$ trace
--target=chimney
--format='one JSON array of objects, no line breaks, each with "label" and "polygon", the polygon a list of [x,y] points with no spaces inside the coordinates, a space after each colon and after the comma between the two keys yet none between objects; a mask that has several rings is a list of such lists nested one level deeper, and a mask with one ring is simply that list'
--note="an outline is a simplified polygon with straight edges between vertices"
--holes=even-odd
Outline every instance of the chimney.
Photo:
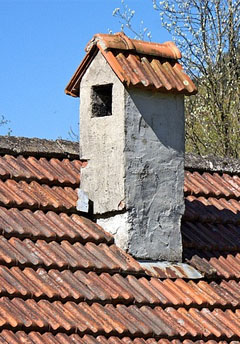
[{"label": "chimney", "polygon": [[184,95],[196,94],[196,87],[190,79],[183,71],[177,60],[182,56],[173,42],[167,42],[163,44],[152,43],[130,39],[122,33],[112,35],[96,34],[86,47],[87,54],[66,88],[66,93],[75,96],[80,96],[80,158],[87,161],[87,165],[81,172],[80,198],[78,204],[78,210],[83,211],[87,209],[83,194],[93,203],[93,212],[99,224],[114,235],[116,244],[139,260],[162,261],[182,261],[182,243],[180,229],[181,218],[184,212],[183,184],[184,180]]}]

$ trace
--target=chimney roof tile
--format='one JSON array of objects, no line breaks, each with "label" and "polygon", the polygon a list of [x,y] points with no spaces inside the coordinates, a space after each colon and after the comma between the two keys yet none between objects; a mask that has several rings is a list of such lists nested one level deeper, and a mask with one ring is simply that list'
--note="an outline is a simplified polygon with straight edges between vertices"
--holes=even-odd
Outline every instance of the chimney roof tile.
[{"label": "chimney roof tile", "polygon": [[98,51],[100,51],[118,77],[126,86],[130,86],[147,88],[162,92],[178,93],[188,95],[197,94],[197,89],[193,82],[183,70],[178,61],[181,57],[181,53],[177,47],[173,42],[157,43],[143,41],[129,38],[122,32],[113,35],[107,34],[96,34],[87,45],[85,49],[87,53],[83,60],[71,79],[65,90],[67,94],[78,98],[81,79],[92,61],[96,55]]}]

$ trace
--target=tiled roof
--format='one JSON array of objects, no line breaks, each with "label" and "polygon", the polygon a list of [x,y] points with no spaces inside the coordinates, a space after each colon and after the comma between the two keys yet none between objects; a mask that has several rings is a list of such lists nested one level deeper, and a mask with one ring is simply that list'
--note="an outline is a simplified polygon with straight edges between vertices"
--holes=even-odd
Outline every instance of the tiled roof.
[{"label": "tiled roof", "polygon": [[87,53],[83,60],[70,81],[65,90],[66,93],[72,96],[78,97],[81,79],[92,61],[96,55],[98,51],[100,51],[120,80],[122,82],[129,87],[140,87],[154,89],[158,91],[165,92],[179,93],[187,95],[195,94],[197,90],[194,84],[184,71],[178,61],[181,57],[181,53],[173,42],[168,42],[161,44],[141,41],[128,38],[124,33],[121,32],[113,35],[105,34],[96,34],[88,44],[86,48]]},{"label": "tiled roof", "polygon": [[53,158],[49,160],[42,157],[38,159],[32,156],[26,158],[21,155],[16,157],[7,154],[0,157],[0,172],[1,180],[10,179],[8,178],[14,177],[15,180],[36,181],[43,183],[45,182],[49,184],[54,183],[54,185],[61,185],[75,187],[79,187],[80,177],[80,166],[85,165],[78,160],[63,159],[59,163],[59,159]]},{"label": "tiled roof", "polygon": [[[129,255],[115,246],[112,236],[91,220],[75,210],[76,194],[79,181],[79,170],[85,163],[77,160],[77,146],[66,143],[71,153],[64,149],[62,156],[57,143],[39,140],[39,149],[30,145],[21,153],[17,139],[2,138],[0,145],[0,324],[0,343],[18,344],[25,343],[46,343],[150,344],[191,344],[239,342],[240,328],[240,197],[239,171],[235,175],[232,170],[222,169],[221,173],[196,164],[194,169],[188,164],[186,168],[185,188],[186,210],[182,223],[182,230],[184,250],[184,260],[200,277],[178,276],[173,266],[157,266],[155,277]],[[7,151],[6,140],[11,143]]]},{"label": "tiled roof", "polygon": [[186,171],[185,176],[185,183],[186,209],[182,224],[182,230],[184,246],[184,254],[186,259],[199,270],[206,273],[210,270],[217,280],[229,281],[235,285],[235,289],[238,293],[238,284],[235,284],[240,278],[240,179],[239,162],[233,162],[236,171],[234,175],[231,165],[226,169],[227,164],[221,164],[213,159],[213,163],[219,167],[220,173],[216,173],[216,168],[212,167],[213,171],[206,171],[205,166],[203,171],[192,171]]}]

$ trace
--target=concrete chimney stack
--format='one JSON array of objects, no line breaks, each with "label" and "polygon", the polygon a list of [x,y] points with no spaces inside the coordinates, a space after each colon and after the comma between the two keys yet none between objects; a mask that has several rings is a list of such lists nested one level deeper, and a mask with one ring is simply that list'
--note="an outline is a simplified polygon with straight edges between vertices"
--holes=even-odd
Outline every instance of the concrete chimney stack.
[{"label": "concrete chimney stack", "polygon": [[139,260],[156,261],[182,261],[182,242],[180,230],[181,218],[184,212],[183,184],[184,180],[184,95],[196,94],[196,88],[190,79],[183,71],[177,60],[182,56],[173,42],[158,44],[128,39],[123,33],[113,35],[96,34],[87,47],[87,54],[66,89],[66,93],[75,96],[80,96],[80,158],[88,161],[87,165],[81,172],[80,198],[77,206],[80,211],[87,210],[82,195],[86,195],[93,204],[93,211],[99,224],[114,235],[116,244],[124,249]]}]

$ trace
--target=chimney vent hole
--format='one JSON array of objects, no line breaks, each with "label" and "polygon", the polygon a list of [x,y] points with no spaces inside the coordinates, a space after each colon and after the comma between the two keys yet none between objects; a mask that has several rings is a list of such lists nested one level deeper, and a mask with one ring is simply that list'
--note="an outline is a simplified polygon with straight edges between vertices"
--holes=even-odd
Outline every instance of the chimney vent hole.
[{"label": "chimney vent hole", "polygon": [[112,84],[105,84],[107,85],[102,85],[92,86],[92,117],[100,117],[111,116],[112,114]]}]

